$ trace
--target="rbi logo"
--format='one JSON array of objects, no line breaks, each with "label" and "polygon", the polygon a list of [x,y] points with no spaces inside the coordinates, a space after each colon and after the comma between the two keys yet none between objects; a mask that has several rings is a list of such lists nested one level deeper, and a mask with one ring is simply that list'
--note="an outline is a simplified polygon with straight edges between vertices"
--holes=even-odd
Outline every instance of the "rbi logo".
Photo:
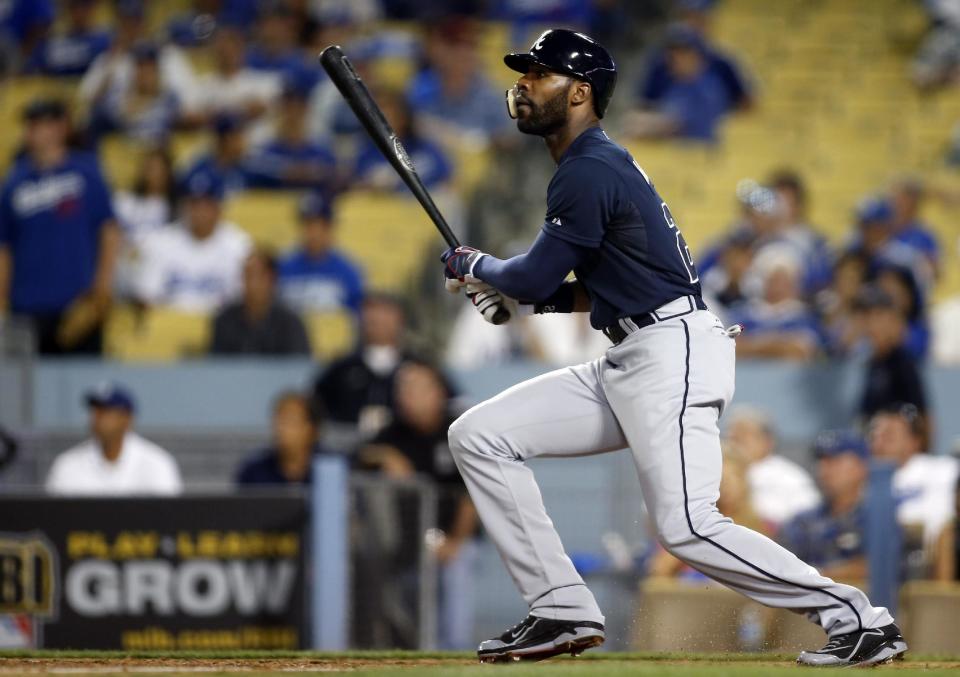
[{"label": "rbi logo", "polygon": [[55,615],[56,581],[55,553],[44,537],[36,532],[24,534],[0,533],[0,613],[25,614],[45,616],[49,617]]}]

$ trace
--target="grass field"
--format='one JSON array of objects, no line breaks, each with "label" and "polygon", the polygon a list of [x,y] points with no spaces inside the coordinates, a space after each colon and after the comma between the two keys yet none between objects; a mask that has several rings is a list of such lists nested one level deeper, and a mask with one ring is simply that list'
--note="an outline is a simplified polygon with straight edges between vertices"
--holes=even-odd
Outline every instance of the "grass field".
[{"label": "grass field", "polygon": [[[26,652],[0,652],[0,675],[41,675],[68,674],[72,676],[150,674],[194,676],[203,675],[234,675],[256,677],[288,675],[292,672],[310,675],[394,676],[457,677],[490,676],[498,672],[511,677],[602,677],[627,675],[643,677],[755,677],[766,675],[812,673],[826,677],[844,673],[840,670],[800,668],[794,664],[792,655],[772,654],[594,653],[574,659],[564,658],[538,663],[522,663],[503,665],[478,665],[470,653],[372,652],[321,653],[313,652],[227,652],[181,653],[138,652],[134,653],[30,651]],[[919,675],[960,675],[960,657],[910,656],[908,660],[874,668],[901,677]]]}]

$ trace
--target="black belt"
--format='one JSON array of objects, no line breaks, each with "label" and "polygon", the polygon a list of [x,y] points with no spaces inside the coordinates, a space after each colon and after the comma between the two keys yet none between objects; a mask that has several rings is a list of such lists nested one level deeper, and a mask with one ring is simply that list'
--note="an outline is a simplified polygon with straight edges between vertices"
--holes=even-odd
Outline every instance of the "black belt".
[{"label": "black belt", "polygon": [[623,341],[628,335],[643,328],[659,322],[687,315],[697,310],[707,310],[707,306],[700,296],[690,296],[686,297],[690,302],[690,308],[679,313],[665,315],[658,313],[659,309],[646,313],[622,318],[616,323],[603,328],[602,331],[615,346]]}]

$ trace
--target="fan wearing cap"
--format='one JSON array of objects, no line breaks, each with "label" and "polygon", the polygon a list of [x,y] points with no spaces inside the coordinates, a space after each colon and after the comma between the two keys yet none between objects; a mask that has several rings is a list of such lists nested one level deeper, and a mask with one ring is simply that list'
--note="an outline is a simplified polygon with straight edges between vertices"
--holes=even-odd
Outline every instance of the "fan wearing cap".
[{"label": "fan wearing cap", "polygon": [[252,246],[251,238],[235,225],[222,219],[223,181],[219,174],[200,170],[186,177],[183,185],[179,220],[151,233],[142,244],[142,260],[133,282],[134,294],[145,304],[171,307],[184,312],[211,313],[239,296],[242,286],[242,269]]},{"label": "fan wearing cap", "polygon": [[215,173],[221,176],[224,182],[225,193],[228,197],[247,188],[250,181],[246,166],[247,150],[247,135],[248,122],[241,116],[230,113],[223,113],[215,116],[211,124],[214,137],[212,150],[196,158],[184,173],[184,179],[198,172]]},{"label": "fan wearing cap", "polygon": [[361,269],[335,246],[335,218],[333,198],[326,193],[313,192],[302,196],[298,206],[298,215],[300,226],[300,240],[298,246],[281,259],[278,266],[280,293],[285,302],[301,312],[329,312],[344,309],[359,314],[364,292],[364,284]]},{"label": "fan wearing cap", "polygon": [[273,139],[253,149],[246,164],[250,186],[265,188],[309,188],[314,189],[329,188],[334,178],[336,159],[332,151],[325,145],[308,136],[308,100],[312,86],[308,78],[301,76],[290,76],[285,83],[277,114]]},{"label": "fan wearing cap", "polygon": [[105,382],[89,391],[84,399],[90,413],[90,429],[92,438],[60,454],[54,461],[47,476],[46,489],[51,494],[84,496],[176,495],[182,493],[182,481],[177,464],[171,454],[133,431],[136,408],[133,393],[118,383]]},{"label": "fan wearing cap", "polygon": [[862,437],[850,431],[827,431],[818,436],[813,452],[817,460],[817,479],[823,495],[822,504],[793,518],[782,527],[779,537],[780,542],[799,557],[818,569],[823,575],[846,580],[866,581],[868,573],[866,555],[866,508],[864,501],[868,471],[869,453]]},{"label": "fan wearing cap", "polygon": [[0,191],[0,318],[9,313],[31,321],[41,354],[71,352],[100,353],[102,340],[101,325],[110,301],[120,234],[111,205],[110,192],[94,156],[70,150],[67,145],[69,122],[66,106],[58,100],[38,99],[24,110],[25,152],[8,173]]}]

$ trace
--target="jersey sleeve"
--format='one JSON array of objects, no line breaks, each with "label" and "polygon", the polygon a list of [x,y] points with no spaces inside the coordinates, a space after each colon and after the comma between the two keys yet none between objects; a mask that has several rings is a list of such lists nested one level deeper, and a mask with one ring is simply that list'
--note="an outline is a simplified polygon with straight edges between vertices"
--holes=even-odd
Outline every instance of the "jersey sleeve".
[{"label": "jersey sleeve", "polygon": [[602,161],[593,158],[583,157],[563,163],[549,185],[547,199],[547,212],[543,230],[549,234],[576,245],[595,248],[602,243],[606,227],[615,211],[620,183],[619,177],[611,167]]},{"label": "jersey sleeve", "polygon": [[92,163],[87,175],[88,181],[86,188],[87,207],[91,218],[91,223],[95,232],[99,232],[100,228],[108,221],[115,218],[109,187],[97,163]]},{"label": "jersey sleeve", "polygon": [[9,186],[5,185],[0,196],[0,245],[12,246],[15,235],[14,230],[16,224],[12,204],[11,191]]}]

